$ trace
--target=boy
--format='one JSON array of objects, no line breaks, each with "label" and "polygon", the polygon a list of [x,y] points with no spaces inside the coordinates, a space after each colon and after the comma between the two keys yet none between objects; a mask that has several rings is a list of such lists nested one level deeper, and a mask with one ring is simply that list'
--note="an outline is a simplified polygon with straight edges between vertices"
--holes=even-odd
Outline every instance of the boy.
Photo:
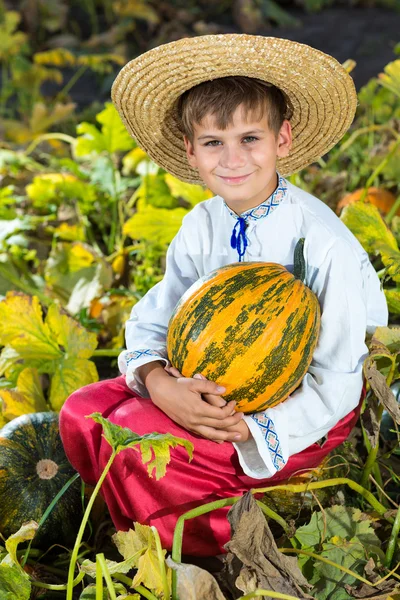
[{"label": "boy", "polygon": [[[133,309],[126,331],[127,349],[120,355],[119,364],[124,377],[86,387],[71,396],[61,414],[61,432],[68,457],[86,481],[93,484],[109,457],[109,449],[101,437],[100,428],[82,417],[95,411],[141,434],[154,431],[185,437],[194,443],[194,459],[189,465],[183,449],[175,449],[165,477],[158,482],[150,480],[135,451],[121,452],[102,489],[116,527],[126,530],[134,519],[158,527],[164,546],[170,549],[177,516],[197,505],[283,480],[300,470],[311,469],[348,436],[358,417],[362,382],[362,364],[366,355],[365,332],[387,323],[387,307],[377,276],[360,244],[328,207],[284,179],[283,174],[297,171],[328,151],[341,138],[353,120],[357,99],[351,78],[334,59],[302,44],[273,38],[231,34],[185,39],[156,48],[125,65],[113,85],[112,96],[128,130],[158,165],[184,181],[206,184],[217,196],[197,205],[184,219],[181,228],[168,249],[165,277]],[[305,238],[304,254],[307,266],[307,283],[316,294],[321,306],[321,331],[311,365],[299,388],[283,404],[251,416],[233,412],[234,402],[226,404],[217,382],[208,381],[200,374],[185,379],[170,365],[166,353],[166,336],[169,318],[179,298],[200,276],[236,260],[277,262],[292,270],[294,247],[301,236]],[[230,533],[223,509],[192,521],[185,527],[184,552],[195,555],[219,554]],[[321,446],[316,442],[326,435],[328,440]]]}]

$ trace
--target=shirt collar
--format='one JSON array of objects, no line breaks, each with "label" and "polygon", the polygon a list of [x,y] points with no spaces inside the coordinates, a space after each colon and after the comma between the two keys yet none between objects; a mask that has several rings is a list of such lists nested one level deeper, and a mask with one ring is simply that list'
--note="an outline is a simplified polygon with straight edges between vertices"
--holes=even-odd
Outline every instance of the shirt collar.
[{"label": "shirt collar", "polygon": [[[256,221],[265,217],[272,213],[280,204],[286,196],[287,192],[287,181],[278,172],[278,186],[270,197],[259,205],[241,213],[240,217],[248,221],[252,220]],[[239,220],[239,216],[233,211],[230,208],[224,201],[224,204],[232,217]]]}]

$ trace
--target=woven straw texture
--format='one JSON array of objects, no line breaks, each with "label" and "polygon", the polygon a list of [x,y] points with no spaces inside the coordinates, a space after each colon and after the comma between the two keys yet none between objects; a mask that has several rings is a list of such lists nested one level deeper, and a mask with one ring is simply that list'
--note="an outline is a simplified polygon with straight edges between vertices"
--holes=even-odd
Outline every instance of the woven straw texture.
[{"label": "woven straw texture", "polygon": [[293,144],[289,156],[277,160],[277,169],[284,177],[300,170],[325,154],[340,140],[353,121],[357,103],[357,96],[352,78],[336,59],[309,46],[285,39],[241,34],[225,34],[186,38],[157,47],[134,59],[123,67],[114,82],[111,93],[113,101],[128,131],[154,162],[181,180],[191,183],[203,183],[196,170],[190,167],[187,161],[182,134],[178,126],[176,105],[179,97],[185,91],[202,82],[222,77],[238,75],[257,78],[271,83],[285,92],[290,101],[293,114],[290,120],[293,134]]}]

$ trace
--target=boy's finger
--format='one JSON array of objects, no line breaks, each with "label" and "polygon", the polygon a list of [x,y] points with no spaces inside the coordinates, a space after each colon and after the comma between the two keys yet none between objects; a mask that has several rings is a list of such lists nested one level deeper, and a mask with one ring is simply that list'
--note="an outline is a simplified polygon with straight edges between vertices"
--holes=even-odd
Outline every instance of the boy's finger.
[{"label": "boy's finger", "polygon": [[201,394],[208,394],[221,395],[227,391],[225,387],[220,386],[216,383],[205,379],[193,378],[191,381],[192,386],[191,388],[192,390]]},{"label": "boy's finger", "polygon": [[209,404],[220,408],[224,407],[226,404],[226,402],[222,397],[210,394],[203,394],[202,396],[205,401]]}]

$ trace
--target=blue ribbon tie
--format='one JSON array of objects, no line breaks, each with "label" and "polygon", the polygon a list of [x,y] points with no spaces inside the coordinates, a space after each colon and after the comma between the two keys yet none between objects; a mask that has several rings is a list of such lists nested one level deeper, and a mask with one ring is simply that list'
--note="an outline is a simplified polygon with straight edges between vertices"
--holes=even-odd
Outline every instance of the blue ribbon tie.
[{"label": "blue ribbon tie", "polygon": [[[246,221],[243,217],[239,217],[233,229],[231,239],[231,247],[237,250],[239,258],[239,262],[241,262],[246,250],[248,243],[245,232],[247,225]],[[239,232],[237,235],[237,229],[239,225]]]}]

